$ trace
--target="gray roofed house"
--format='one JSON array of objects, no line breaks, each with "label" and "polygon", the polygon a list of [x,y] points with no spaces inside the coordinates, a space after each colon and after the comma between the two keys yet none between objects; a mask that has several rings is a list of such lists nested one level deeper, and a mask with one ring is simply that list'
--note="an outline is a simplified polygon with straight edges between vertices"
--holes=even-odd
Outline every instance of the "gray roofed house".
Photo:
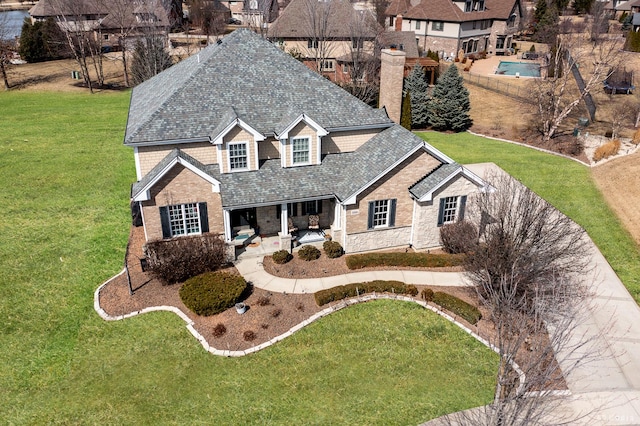
[{"label": "gray roofed house", "polygon": [[[140,204],[146,240],[153,240],[208,233],[219,234],[230,246],[242,246],[247,241],[274,238],[277,243],[264,249],[291,248],[293,241],[323,241],[326,233],[350,252],[411,245],[418,248],[439,246],[438,226],[463,216],[466,197],[484,186],[481,179],[412,133],[393,123],[383,110],[371,108],[324,78],[316,74],[271,43],[248,30],[237,30],[224,39],[133,89],[124,143],[134,149],[137,180],[132,186],[131,200]],[[310,217],[317,217],[321,230],[309,229]],[[301,230],[292,236],[290,226]]]}]

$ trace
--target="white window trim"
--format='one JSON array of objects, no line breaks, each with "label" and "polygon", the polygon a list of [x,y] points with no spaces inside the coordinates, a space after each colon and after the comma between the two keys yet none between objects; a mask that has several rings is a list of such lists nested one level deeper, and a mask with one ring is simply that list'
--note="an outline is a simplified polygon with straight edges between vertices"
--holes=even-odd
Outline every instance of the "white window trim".
[{"label": "white window trim", "polygon": [[[391,201],[389,198],[384,200],[374,200],[374,208],[372,228],[374,229],[387,228],[389,227],[390,217]],[[376,219],[376,209],[378,203],[382,203],[380,205],[381,207],[383,202],[384,204],[385,202],[386,208],[384,215],[384,224],[375,225]]]},{"label": "white window trim", "polygon": [[[249,141],[235,141],[233,142],[227,142],[227,167],[229,172],[239,172],[246,171],[250,170],[249,163],[250,165],[250,160]],[[245,154],[246,152],[245,159],[246,167],[242,168],[231,168],[231,147],[238,145],[245,145]]]},{"label": "white window trim", "polygon": [[[461,196],[450,196],[446,197],[443,198],[445,198],[445,202],[443,207],[442,218],[442,225],[453,223],[455,223],[460,213],[460,204],[461,206],[460,200]],[[446,199],[455,199],[455,203],[456,203],[454,210],[453,219],[449,221],[445,220],[445,215],[447,210],[446,206],[447,202]]]},{"label": "white window trim", "polygon": [[[171,234],[171,237],[181,236],[200,235],[202,234],[202,226],[200,218],[200,213],[198,203],[182,203],[184,204],[168,205],[168,214],[169,226]],[[186,208],[191,205],[195,206],[196,215],[195,219],[197,220],[198,230],[197,232],[188,233]],[[174,229],[173,222],[171,215],[172,208],[177,208],[175,207],[179,207],[181,212],[182,218],[182,227],[185,232],[181,234],[174,233]]]},{"label": "white window trim", "polygon": [[[290,141],[291,149],[290,148],[291,156],[291,166],[301,166],[313,164],[311,162],[311,138],[308,136],[301,136],[299,137],[291,137]],[[303,139],[307,141],[308,146],[307,155],[307,162],[295,162],[294,147],[294,141],[297,140],[303,140]],[[301,152],[303,151],[298,151]]]}]

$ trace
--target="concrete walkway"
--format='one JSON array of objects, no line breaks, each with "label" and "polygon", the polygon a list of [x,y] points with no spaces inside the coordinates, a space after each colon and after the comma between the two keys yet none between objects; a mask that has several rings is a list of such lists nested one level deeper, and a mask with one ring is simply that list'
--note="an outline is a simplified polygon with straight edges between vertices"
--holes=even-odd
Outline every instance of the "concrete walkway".
[{"label": "concrete walkway", "polygon": [[[559,415],[565,414],[573,418],[582,417],[572,425],[614,425],[619,426],[640,425],[640,309],[598,249],[592,242],[593,276],[584,278],[594,282],[594,298],[590,307],[586,308],[586,319],[575,332],[576,339],[595,339],[595,347],[600,353],[597,359],[575,368],[566,379],[571,393],[567,404],[561,407]],[[288,279],[275,277],[265,272],[262,263],[263,257],[240,260],[236,266],[245,279],[257,287],[276,292],[299,293],[309,293],[343,284],[379,280],[396,280],[412,284],[451,286],[462,286],[467,285],[461,273],[410,271],[369,271],[322,278],[298,279]]]}]

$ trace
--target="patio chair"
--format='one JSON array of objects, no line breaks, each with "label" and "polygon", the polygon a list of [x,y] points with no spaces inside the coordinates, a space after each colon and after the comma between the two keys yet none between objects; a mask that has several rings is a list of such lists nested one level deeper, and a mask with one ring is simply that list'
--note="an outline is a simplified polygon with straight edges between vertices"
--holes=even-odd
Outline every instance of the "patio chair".
[{"label": "patio chair", "polygon": [[324,235],[324,231],[320,228],[319,220],[320,220],[318,215],[309,215],[309,222],[308,229],[313,230],[317,230],[320,234]]},{"label": "patio chair", "polygon": [[292,234],[298,231],[298,229],[295,225],[292,218],[290,216],[288,219],[288,230],[289,234]]}]

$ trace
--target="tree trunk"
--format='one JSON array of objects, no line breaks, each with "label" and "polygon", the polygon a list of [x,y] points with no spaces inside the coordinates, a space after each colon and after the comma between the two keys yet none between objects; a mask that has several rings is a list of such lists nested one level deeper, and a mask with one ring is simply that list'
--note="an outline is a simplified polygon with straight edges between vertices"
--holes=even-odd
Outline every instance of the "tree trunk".
[{"label": "tree trunk", "polygon": [[4,84],[5,91],[9,90],[10,88],[6,71],[5,65],[3,61],[1,59],[0,61],[0,71],[2,74],[2,76]]}]

